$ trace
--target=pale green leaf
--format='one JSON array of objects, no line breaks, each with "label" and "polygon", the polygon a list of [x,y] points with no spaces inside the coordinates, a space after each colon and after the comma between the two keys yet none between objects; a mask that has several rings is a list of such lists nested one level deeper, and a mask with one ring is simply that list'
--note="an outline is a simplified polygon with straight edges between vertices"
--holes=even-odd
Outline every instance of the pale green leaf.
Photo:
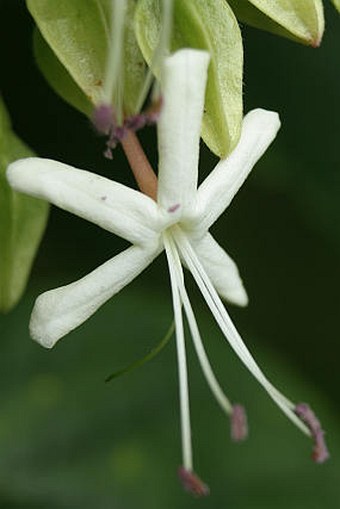
[{"label": "pale green leaf", "polygon": [[[203,0],[194,0],[187,2],[180,0],[174,0],[174,10],[173,29],[171,39],[171,50],[175,51],[180,48],[189,47],[209,50],[211,57],[202,130],[202,137],[211,150],[220,157],[225,157],[237,143],[239,137],[242,114],[242,74],[243,60],[242,41],[237,21],[225,0],[216,0],[212,2],[207,2]],[[136,11],[136,32],[138,41],[145,58],[150,65],[158,43],[161,29],[161,2],[157,0],[139,0]],[[154,72],[158,77],[160,70],[160,62],[156,62]]]},{"label": "pale green leaf", "polygon": [[324,17],[322,0],[228,0],[236,15],[240,20],[254,27],[268,31],[275,34],[287,37],[298,42],[316,47],[320,45],[324,29]]},{"label": "pale green leaf", "polygon": [[41,71],[51,87],[67,102],[80,111],[90,116],[93,108],[91,103],[72,78],[64,66],[60,62],[43,38],[38,30],[35,30],[33,37],[34,52],[37,63]]},{"label": "pale green leaf", "polygon": [[332,0],[333,3],[335,7],[338,11],[339,13],[340,11],[340,0]]},{"label": "pale green leaf", "polygon": [[144,84],[146,68],[146,64],[136,39],[134,25],[135,2],[131,0],[128,3],[126,22],[124,48],[124,105],[128,114],[136,112],[136,108],[140,94]]},{"label": "pale green leaf", "polygon": [[58,0],[58,2],[52,2],[48,0],[27,0],[28,9],[35,20],[42,35],[71,76],[92,103],[100,102],[101,90],[109,37],[109,29],[99,1],[95,0]]},{"label": "pale green leaf", "polygon": [[34,257],[46,224],[48,213],[48,204],[40,200],[33,199],[13,191],[8,184],[6,178],[6,169],[9,163],[17,159],[34,155],[31,151],[11,130],[9,118],[4,105],[0,98],[0,247],[0,311],[5,312],[11,309],[18,301],[24,290]]},{"label": "pale green leaf", "polygon": [[[110,39],[111,11],[112,2],[108,0],[61,0],[57,2],[51,2],[47,0],[27,0],[28,7],[39,29],[49,48],[37,38],[35,42],[36,55],[40,68],[51,85],[61,96],[78,109],[88,114],[89,104],[100,104],[103,93],[103,85]],[[135,6],[134,0],[129,0],[127,6],[127,12],[124,35],[123,64],[124,71],[120,81],[124,84],[123,100],[125,113],[133,113],[144,80],[145,64],[136,40],[132,23]]]}]

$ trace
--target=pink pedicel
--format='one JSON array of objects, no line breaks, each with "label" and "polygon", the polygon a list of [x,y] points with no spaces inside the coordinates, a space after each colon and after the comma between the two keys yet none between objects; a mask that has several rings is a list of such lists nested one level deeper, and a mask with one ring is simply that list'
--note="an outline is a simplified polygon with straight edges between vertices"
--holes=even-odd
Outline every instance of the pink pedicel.
[{"label": "pink pedicel", "polygon": [[246,412],[243,406],[239,404],[235,404],[233,407],[231,417],[231,439],[236,442],[245,440],[248,436],[248,425]]},{"label": "pink pedicel", "polygon": [[184,489],[191,494],[196,497],[200,497],[209,495],[210,491],[208,486],[193,472],[188,470],[181,466],[178,470],[178,475]]},{"label": "pink pedicel", "polygon": [[312,459],[317,463],[322,463],[328,459],[330,455],[324,438],[324,432],[321,427],[321,424],[314,413],[311,409],[308,404],[304,403],[299,403],[295,408],[295,412],[298,417],[306,424],[310,431],[314,441],[314,445],[312,455]]}]

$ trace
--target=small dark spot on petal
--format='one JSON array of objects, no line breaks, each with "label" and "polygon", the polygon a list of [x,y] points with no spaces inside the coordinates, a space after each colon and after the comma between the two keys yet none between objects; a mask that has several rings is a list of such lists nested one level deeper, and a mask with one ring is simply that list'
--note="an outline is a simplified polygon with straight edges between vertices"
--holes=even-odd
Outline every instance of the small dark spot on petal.
[{"label": "small dark spot on petal", "polygon": [[167,210],[169,213],[173,213],[177,210],[179,209],[180,205],[181,204],[176,204],[174,205],[169,207]]}]

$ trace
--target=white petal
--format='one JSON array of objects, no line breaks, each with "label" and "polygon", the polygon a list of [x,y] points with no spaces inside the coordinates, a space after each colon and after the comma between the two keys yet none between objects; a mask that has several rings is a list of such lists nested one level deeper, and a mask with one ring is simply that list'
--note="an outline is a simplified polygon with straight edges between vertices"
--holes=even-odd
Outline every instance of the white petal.
[{"label": "white petal", "polygon": [[243,183],[253,167],[274,139],[280,126],[280,121],[277,113],[260,109],[256,109],[247,114],[244,119],[240,141],[237,146],[228,158],[220,161],[212,172],[205,180],[199,188],[197,195],[198,213],[195,221],[198,229],[206,230],[210,227],[229,205],[235,195]]},{"label": "white petal", "polygon": [[199,144],[205,94],[205,89],[209,59],[209,54],[204,51],[184,49],[177,52],[165,60],[162,78],[164,104],[158,125],[159,165],[159,175],[158,198],[159,204],[166,209],[179,205],[182,209],[191,202],[197,189]]},{"label": "white petal", "polygon": [[10,185],[17,191],[47,200],[61,208],[92,222],[107,230],[120,236],[133,243],[147,243],[158,235],[153,231],[157,228],[158,210],[155,202],[141,193],[125,186],[88,171],[76,169],[68,165],[53,160],[38,158],[29,158],[16,161],[8,167],[7,176]]},{"label": "white petal", "polygon": [[147,267],[160,252],[160,247],[156,250],[132,246],[99,267],[83,278],[70,284],[44,293],[38,297],[33,310],[30,325],[30,331],[32,338],[46,348],[52,348],[58,340],[88,319],[94,312],[110,298],[128,284]]},{"label": "white petal", "polygon": [[218,293],[223,298],[234,304],[245,307],[248,303],[248,298],[241,279],[239,273],[237,266],[230,256],[222,249],[208,232],[200,241],[190,241],[196,254]]}]

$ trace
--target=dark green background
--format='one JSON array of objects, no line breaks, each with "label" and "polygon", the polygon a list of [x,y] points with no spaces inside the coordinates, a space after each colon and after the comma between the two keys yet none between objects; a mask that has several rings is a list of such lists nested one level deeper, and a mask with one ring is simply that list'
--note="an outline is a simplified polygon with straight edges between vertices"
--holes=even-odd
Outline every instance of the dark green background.
[{"label": "dark green background", "polygon": [[[235,322],[265,371],[281,389],[296,401],[307,400],[314,406],[327,432],[332,458],[325,466],[314,465],[309,459],[311,444],[283,417],[234,356],[220,334],[189,277],[188,284],[204,338],[219,378],[233,400],[244,402],[248,410],[251,430],[248,442],[240,445],[230,444],[226,420],[212,400],[199,371],[193,351],[189,348],[195,468],[211,487],[211,496],[204,500],[192,500],[177,484],[176,469],[180,461],[180,446],[175,349],[173,343],[152,363],[105,386],[104,379],[111,371],[146,353],[165,333],[172,319],[168,277],[163,257],[91,319],[51,351],[45,351],[29,339],[27,325],[34,298],[45,289],[76,279],[124,248],[125,242],[67,213],[53,209],[26,296],[14,312],[0,318],[0,509],[155,508],[226,507],[234,509],[269,509],[334,508],[340,505],[339,289],[340,141],[339,70],[340,20],[333,8],[326,4],[327,29],[321,48],[313,50],[244,26],[245,62],[244,90],[245,110],[260,106],[280,112],[283,129],[268,153],[264,156],[224,217],[214,227],[214,235],[238,262],[251,300],[247,310],[230,309]],[[16,132],[41,156],[53,158],[133,184],[123,155],[118,148],[111,163],[101,157],[104,141],[96,137],[87,120],[59,99],[47,86],[35,66],[31,51],[32,22],[21,0],[1,0],[0,4],[1,64],[0,88],[11,114]],[[156,163],[155,132],[149,128],[141,136],[152,161]],[[202,175],[216,163],[206,149],[202,149]]]}]

